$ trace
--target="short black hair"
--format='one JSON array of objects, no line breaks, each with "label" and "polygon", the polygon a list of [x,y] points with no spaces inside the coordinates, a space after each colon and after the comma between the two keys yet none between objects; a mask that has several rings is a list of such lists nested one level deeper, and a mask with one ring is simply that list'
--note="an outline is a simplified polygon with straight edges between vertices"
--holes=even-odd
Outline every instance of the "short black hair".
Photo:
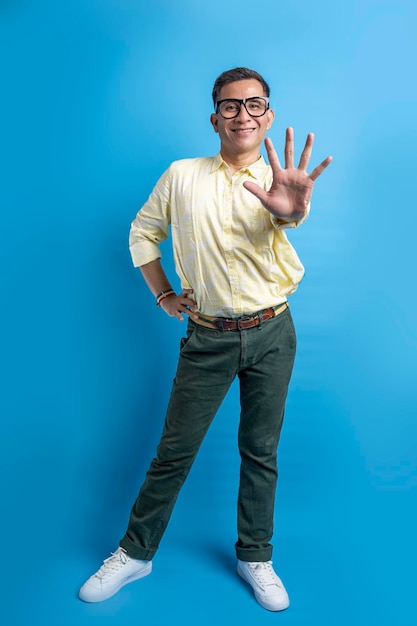
[{"label": "short black hair", "polygon": [[213,103],[215,107],[219,98],[220,92],[223,86],[230,83],[242,80],[254,79],[260,82],[263,88],[264,95],[268,97],[270,96],[270,89],[268,84],[260,74],[253,70],[243,67],[239,67],[224,72],[220,75],[219,75],[214,84],[212,93]]}]

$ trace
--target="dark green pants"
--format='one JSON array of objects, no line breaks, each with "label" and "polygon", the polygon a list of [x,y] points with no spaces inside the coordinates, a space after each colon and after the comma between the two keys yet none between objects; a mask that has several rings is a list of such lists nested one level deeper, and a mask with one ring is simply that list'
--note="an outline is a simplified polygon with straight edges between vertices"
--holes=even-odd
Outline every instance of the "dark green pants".
[{"label": "dark green pants", "polygon": [[120,544],[132,558],[148,560],[153,558],[170,517],[179,492],[187,476],[206,433],[234,378],[239,377],[241,410],[238,440],[241,462],[238,502],[238,536],[236,552],[239,559],[247,561],[265,561],[271,559],[275,493],[277,478],[277,448],[283,420],[285,403],[296,350],[296,337],[290,312],[287,308],[281,314],[257,327],[240,331],[223,331],[213,330],[188,322],[187,337],[182,340],[178,366],[168,407],[165,424],[156,457],[152,462],[143,485],[131,512],[128,529]]}]

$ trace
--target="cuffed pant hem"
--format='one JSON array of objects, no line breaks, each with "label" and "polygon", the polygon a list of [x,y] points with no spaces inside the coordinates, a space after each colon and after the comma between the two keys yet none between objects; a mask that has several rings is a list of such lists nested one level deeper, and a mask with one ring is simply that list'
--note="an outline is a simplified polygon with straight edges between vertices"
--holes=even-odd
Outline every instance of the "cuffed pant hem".
[{"label": "cuffed pant hem", "polygon": [[119,545],[127,552],[128,556],[134,559],[143,560],[152,560],[157,550],[156,548],[150,549],[142,548],[137,546],[125,536],[121,540]]},{"label": "cuffed pant hem", "polygon": [[254,548],[243,548],[236,546],[236,555],[239,560],[247,562],[265,562],[271,560],[272,556],[272,546],[265,548],[258,549]]}]

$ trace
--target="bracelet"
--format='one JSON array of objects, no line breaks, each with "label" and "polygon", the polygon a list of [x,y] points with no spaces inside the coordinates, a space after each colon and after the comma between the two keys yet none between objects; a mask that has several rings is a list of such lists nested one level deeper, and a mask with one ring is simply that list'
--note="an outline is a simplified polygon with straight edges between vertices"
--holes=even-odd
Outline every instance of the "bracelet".
[{"label": "bracelet", "polygon": [[168,289],[159,293],[156,297],[156,305],[159,306],[164,299],[172,295],[175,295],[175,292],[172,288]]}]

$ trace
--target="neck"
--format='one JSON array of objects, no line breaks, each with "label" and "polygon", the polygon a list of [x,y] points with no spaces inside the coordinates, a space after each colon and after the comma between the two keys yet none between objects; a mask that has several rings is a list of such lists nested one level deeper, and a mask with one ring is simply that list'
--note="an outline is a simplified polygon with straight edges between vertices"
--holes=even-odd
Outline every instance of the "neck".
[{"label": "neck", "polygon": [[231,170],[232,174],[241,169],[248,166],[253,164],[260,158],[259,151],[248,153],[230,155],[222,147],[220,153],[220,154]]}]

